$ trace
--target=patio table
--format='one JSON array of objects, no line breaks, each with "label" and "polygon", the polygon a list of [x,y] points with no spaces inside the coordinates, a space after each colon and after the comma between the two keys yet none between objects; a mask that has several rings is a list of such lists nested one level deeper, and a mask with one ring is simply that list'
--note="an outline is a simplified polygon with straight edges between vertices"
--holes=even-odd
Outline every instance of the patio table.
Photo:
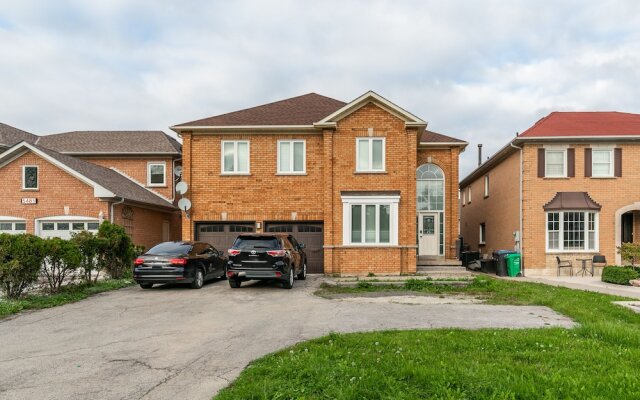
[{"label": "patio table", "polygon": [[581,258],[577,260],[582,262],[582,267],[580,271],[578,271],[576,275],[582,272],[584,278],[587,272],[591,274],[591,276],[594,276],[594,271],[593,262],[591,265],[591,270],[590,272],[587,268],[587,262],[593,260],[590,258]]}]

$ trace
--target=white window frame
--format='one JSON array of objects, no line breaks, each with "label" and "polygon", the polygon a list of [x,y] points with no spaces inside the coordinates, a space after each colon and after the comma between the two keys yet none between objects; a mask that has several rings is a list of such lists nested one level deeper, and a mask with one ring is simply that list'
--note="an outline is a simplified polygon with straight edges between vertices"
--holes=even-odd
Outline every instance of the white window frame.
[{"label": "white window frame", "polygon": [[[157,161],[159,162],[148,162],[147,165],[147,186],[150,187],[166,187],[167,185],[167,176],[166,178],[167,173],[167,169],[166,162],[161,162]],[[161,183],[152,183],[151,180],[151,168],[154,166],[162,166],[163,168],[163,182]]]},{"label": "white window frame", "polygon": [[489,186],[490,184],[489,179],[489,175],[485,175],[484,178],[484,198],[489,197]]},{"label": "white window frame", "polygon": [[465,206],[466,204],[466,191],[467,193],[466,187],[462,192],[462,206]]},{"label": "white window frame", "polygon": [[[367,137],[363,138],[356,138],[356,155],[355,162],[356,172],[361,173],[382,173],[386,172],[386,138],[382,137]],[[367,169],[359,169],[358,161],[359,159],[359,145],[361,141],[366,141],[370,144],[368,145],[369,159],[369,165]],[[373,169],[373,149],[372,142],[375,141],[382,141],[382,165],[381,169]]]},{"label": "white window frame", "polygon": [[[39,182],[40,178],[39,167],[38,165],[23,165],[22,168],[22,190],[30,191],[35,191],[39,190]],[[36,168],[37,172],[36,177],[37,177],[36,182],[36,187],[34,188],[29,188],[25,187],[25,178],[26,168]]]},{"label": "white window frame", "polygon": [[[599,212],[594,210],[559,210],[545,212],[544,225],[545,223],[545,249],[547,253],[595,253],[599,252]],[[584,245],[583,249],[564,249],[564,223],[565,213],[584,213]],[[559,213],[559,240],[558,249],[549,249],[548,213]],[[589,230],[589,214],[591,213],[595,214],[595,230],[593,231]],[[589,232],[595,232],[594,245],[594,249],[589,249]]]},{"label": "white window frame", "polygon": [[[277,140],[277,175],[306,175],[306,140]],[[290,171],[282,171],[280,162],[281,156],[281,143],[290,143]],[[303,171],[294,171],[294,167],[295,163],[294,158],[294,143],[303,143]]]},{"label": "white window frame", "polygon": [[[610,148],[591,148],[592,153],[591,158],[592,163],[591,168],[591,178],[610,178],[614,177],[614,162],[615,164],[614,156],[615,158],[614,150]],[[610,155],[609,171],[608,174],[602,175],[596,175],[594,166],[595,162],[595,154],[593,154],[597,152],[608,152]]]},{"label": "white window frame", "polygon": [[470,204],[471,202],[471,185],[467,187],[467,204]]},{"label": "white window frame", "polygon": [[[221,159],[221,175],[250,175],[250,164],[251,166],[250,157],[250,141],[246,140],[222,140],[220,149]],[[234,152],[233,164],[234,171],[224,171],[224,151],[225,143],[234,143]],[[238,143],[247,143],[247,171],[238,171]]]},{"label": "white window frame", "polygon": [[479,244],[484,245],[486,241],[486,222],[485,224],[484,222],[479,224]]},{"label": "white window frame", "polygon": [[[547,148],[545,150],[545,178],[567,178],[567,149]],[[550,175],[548,171],[548,162],[549,158],[548,155],[550,152],[555,153],[563,152],[563,171],[562,175]]]},{"label": "white window frame", "polygon": [[[376,196],[360,196],[342,195],[343,211],[343,246],[362,247],[393,247],[398,246],[398,220],[400,195]],[[363,242],[351,243],[351,213],[352,205],[360,205],[364,207],[365,205],[389,206],[390,213],[389,236],[389,243],[379,243],[379,207],[376,207],[376,243],[364,242],[364,231],[362,232],[363,236]]]}]

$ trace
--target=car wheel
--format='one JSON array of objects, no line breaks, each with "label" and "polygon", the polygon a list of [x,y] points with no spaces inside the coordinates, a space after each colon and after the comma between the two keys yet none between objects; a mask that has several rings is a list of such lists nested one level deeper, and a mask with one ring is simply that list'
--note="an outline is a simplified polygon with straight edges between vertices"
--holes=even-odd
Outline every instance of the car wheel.
[{"label": "car wheel", "polygon": [[287,280],[283,282],[283,288],[287,289],[291,289],[293,286],[294,280],[295,270],[293,266],[291,266],[290,273],[288,274],[288,278]]},{"label": "car wheel", "polygon": [[306,262],[305,262],[302,267],[302,271],[297,275],[297,278],[300,280],[305,280],[307,275],[307,267]]},{"label": "car wheel", "polygon": [[140,283],[139,286],[143,289],[151,289],[153,287],[153,283]]},{"label": "car wheel", "polygon": [[204,281],[204,275],[201,269],[197,269],[195,273],[195,277],[193,282],[191,284],[191,288],[194,289],[199,289],[203,287]]},{"label": "car wheel", "polygon": [[231,288],[240,288],[242,283],[240,280],[234,279],[229,279],[228,281]]}]

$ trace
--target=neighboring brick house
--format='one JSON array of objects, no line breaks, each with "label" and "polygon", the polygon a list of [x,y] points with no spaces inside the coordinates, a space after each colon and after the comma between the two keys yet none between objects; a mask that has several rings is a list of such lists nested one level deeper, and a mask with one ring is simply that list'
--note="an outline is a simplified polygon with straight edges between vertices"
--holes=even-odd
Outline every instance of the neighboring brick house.
[{"label": "neighboring brick house", "polygon": [[455,257],[454,241],[458,234],[458,209],[457,205],[458,157],[466,142],[425,130],[427,123],[373,92],[368,92],[348,104],[313,93],[260,106],[178,125],[171,128],[183,138],[183,180],[190,186],[187,195],[192,204],[188,219],[183,219],[183,239],[206,240],[225,251],[240,232],[290,232],[307,245],[310,272],[323,272],[329,274],[385,274],[416,273],[416,253],[442,260]]},{"label": "neighboring brick house", "polygon": [[461,214],[461,232],[465,242],[484,253],[500,249],[516,249],[522,252],[527,274],[555,274],[557,270],[557,258],[573,260],[574,267],[580,267],[580,259],[602,253],[610,264],[622,264],[616,249],[623,242],[640,242],[640,169],[636,164],[640,157],[640,115],[614,112],[553,112],[519,135],[460,182]]},{"label": "neighboring brick house", "polygon": [[30,133],[5,124],[0,123],[0,153],[5,151],[16,144],[23,141],[33,143],[38,139],[38,136]]},{"label": "neighboring brick house", "polygon": [[0,178],[4,184],[0,190],[0,232],[18,233],[26,232],[45,237],[55,236],[69,238],[73,232],[84,230],[94,231],[102,220],[110,220],[123,226],[135,243],[148,248],[161,241],[180,239],[180,215],[174,204],[174,168],[180,159],[180,144],[160,131],[108,131],[104,132],[74,132],[45,136],[27,136],[0,154]]}]

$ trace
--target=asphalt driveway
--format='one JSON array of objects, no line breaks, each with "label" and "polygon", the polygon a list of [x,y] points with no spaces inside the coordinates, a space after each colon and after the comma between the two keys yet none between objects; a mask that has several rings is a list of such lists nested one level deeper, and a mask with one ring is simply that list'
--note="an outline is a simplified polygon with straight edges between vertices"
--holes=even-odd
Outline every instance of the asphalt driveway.
[{"label": "asphalt driveway", "polygon": [[348,332],[389,329],[434,328],[456,327],[467,328],[520,328],[573,325],[570,320],[544,307],[495,306],[480,304],[411,304],[359,302],[323,299],[312,294],[321,281],[318,277],[311,277],[306,281],[296,281],[293,290],[285,290],[274,284],[259,283],[232,290],[225,281],[213,282],[198,290],[176,287],[162,287],[151,290],[142,290],[136,287],[101,294],[77,303],[20,315],[0,322],[0,399],[207,399],[231,382],[251,360],[284,347],[332,332]]}]

